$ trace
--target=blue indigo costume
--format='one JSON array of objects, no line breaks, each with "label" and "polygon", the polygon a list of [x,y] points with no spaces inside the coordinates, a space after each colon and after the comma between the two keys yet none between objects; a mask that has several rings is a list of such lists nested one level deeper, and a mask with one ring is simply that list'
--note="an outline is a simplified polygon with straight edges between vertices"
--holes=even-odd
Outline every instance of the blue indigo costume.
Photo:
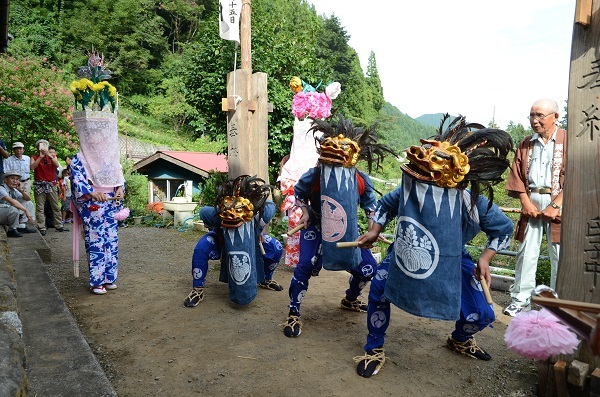
[{"label": "blue indigo costume", "polygon": [[367,319],[368,333],[364,356],[355,357],[358,375],[368,378],[377,373],[385,361],[384,338],[390,319],[390,302],[412,314],[422,317],[456,321],[455,330],[446,342],[449,349],[473,358],[488,360],[492,357],[476,344],[473,334],[491,324],[495,319],[492,307],[486,302],[479,280],[474,278],[475,264],[463,247],[482,229],[488,236],[487,247],[480,259],[477,271],[483,277],[489,277],[489,261],[496,251],[508,246],[513,228],[512,221],[488,200],[479,194],[483,189],[493,198],[492,186],[502,180],[502,173],[510,166],[506,156],[513,148],[512,140],[505,131],[485,128],[479,124],[467,123],[462,116],[455,118],[443,133],[442,129],[449,116],[445,115],[435,140],[421,140],[422,146],[412,146],[406,150],[408,163],[402,165],[403,173],[401,185],[394,191],[383,196],[378,202],[371,229],[357,240],[363,246],[373,243],[385,225],[395,218],[397,222],[394,244],[389,248],[387,257],[378,268],[370,289]]},{"label": "blue indigo costume", "polygon": [[[199,288],[204,286],[207,273],[209,260],[217,260],[221,258],[221,250],[218,244],[218,240],[217,231],[211,230],[199,239],[194,249],[192,259],[192,266],[193,288]],[[283,252],[283,246],[277,239],[267,234],[263,234],[263,239],[262,243],[265,253],[263,256],[265,280],[272,280],[274,272],[277,268]],[[212,209],[214,207],[207,207]]]},{"label": "blue indigo costume", "polygon": [[257,286],[278,291],[283,289],[271,278],[279,263],[284,249],[278,240],[267,234],[261,235],[263,229],[275,214],[276,208],[274,202],[266,200],[270,186],[264,185],[262,180],[244,175],[222,185],[219,191],[218,205],[214,207],[205,206],[200,209],[200,216],[204,223],[211,231],[197,242],[192,259],[193,289],[183,303],[188,307],[193,307],[203,300],[203,288],[209,259],[221,259],[220,281],[229,283],[229,297],[232,302],[242,305],[248,304],[257,296]]},{"label": "blue indigo costume", "polygon": [[[290,304],[290,311],[299,314],[302,300],[305,296],[308,289],[309,281],[312,276],[318,276],[324,264],[325,247],[322,247],[321,216],[320,206],[309,206],[310,224],[307,228],[301,230],[299,263],[295,269],[289,288]],[[359,297],[362,290],[371,279],[377,266],[377,262],[368,248],[361,249],[351,248],[341,249],[329,246],[329,250],[346,251],[346,258],[352,258],[352,254],[355,250],[359,255],[357,263],[349,269],[351,275],[346,293],[348,300],[354,301]],[[319,195],[319,190],[315,190],[315,173],[319,176],[320,168],[316,167],[311,169],[300,178],[295,187],[296,202],[302,205],[308,203],[312,194]],[[360,196],[356,195],[357,203],[353,204],[356,209],[360,205],[370,217],[375,208],[376,199],[372,183],[367,175],[357,170],[364,182],[364,191]],[[336,269],[335,265],[341,263],[331,260],[325,264],[325,268],[335,267],[329,270],[346,270],[344,269]],[[354,232],[358,235],[358,228],[355,220]],[[358,192],[356,184],[354,188]]]},{"label": "blue indigo costume", "polygon": [[373,184],[368,175],[358,170],[355,166],[359,159],[367,160],[370,169],[375,156],[378,166],[384,152],[395,153],[384,145],[378,144],[375,131],[355,127],[340,115],[338,123],[330,123],[320,120],[313,120],[313,125],[309,131],[321,133],[318,139],[319,166],[310,169],[300,177],[294,188],[296,204],[303,212],[301,222],[305,223],[305,228],[301,230],[299,260],[290,283],[289,291],[290,301],[288,318],[283,330],[286,337],[295,337],[301,334],[300,305],[307,292],[310,278],[318,275],[322,268],[329,270],[346,270],[351,274],[346,295],[341,302],[342,308],[359,312],[366,312],[366,305],[358,299],[362,290],[373,276],[377,262],[369,249],[356,247],[346,248],[337,248],[337,243],[355,241],[359,235],[358,216],[358,206],[362,208],[370,222],[376,203],[376,198]]},{"label": "blue indigo costume", "polygon": [[[452,281],[460,293],[460,304],[455,308],[460,309],[452,336],[456,340],[463,342],[472,337],[472,335],[490,325],[495,320],[494,307],[487,303],[480,282],[474,277],[475,262],[463,247],[482,230],[488,237],[486,248],[497,251],[507,248],[510,244],[510,237],[513,231],[513,222],[495,204],[487,211],[489,201],[484,196],[479,196],[474,211],[470,210],[470,193],[466,191],[459,191],[462,195],[459,200],[462,204],[462,210],[456,214],[461,221],[462,239],[461,267],[456,269],[460,271],[460,282]],[[395,254],[394,246],[391,246],[386,257],[378,267],[370,288],[367,319],[367,324],[369,331],[364,351],[370,351],[383,347],[385,334],[390,320],[390,300],[395,298],[386,296],[386,286],[390,272],[390,265],[399,266],[394,258]],[[397,216],[398,203],[404,199],[400,188],[382,197],[378,204],[374,221],[386,223]],[[427,308],[434,305],[435,301],[430,301],[429,296],[414,296],[415,300],[420,300],[427,315],[432,313]],[[415,295],[426,294],[426,291],[418,290]],[[435,300],[443,297],[433,295]],[[408,311],[405,305],[400,307]],[[419,315],[418,312],[411,313]]]}]

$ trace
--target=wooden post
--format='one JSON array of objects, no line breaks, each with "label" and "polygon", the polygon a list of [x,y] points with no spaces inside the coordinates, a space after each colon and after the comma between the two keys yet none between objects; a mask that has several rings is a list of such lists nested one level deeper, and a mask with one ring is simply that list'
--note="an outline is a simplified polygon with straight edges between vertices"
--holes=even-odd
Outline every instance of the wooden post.
[{"label": "wooden post", "polygon": [[576,5],[575,18],[575,22],[584,26],[589,26],[591,22],[592,8],[592,0],[577,0]]},{"label": "wooden post", "polygon": [[242,0],[242,5],[240,25],[240,33],[241,55],[241,68],[252,72],[251,45],[251,0]]},{"label": "wooden post", "polygon": [[[600,180],[597,176],[600,169],[600,53],[597,46],[600,41],[600,0],[593,0],[588,26],[575,21],[573,32],[568,102],[567,153],[565,184],[563,195],[562,235],[559,266],[556,289],[561,299],[600,304],[600,195]],[[600,359],[594,356],[586,341],[582,345],[576,355],[577,360],[588,363],[593,368],[600,366]]]},{"label": "wooden post", "polygon": [[241,47],[241,64],[242,68],[228,74],[227,81],[227,98],[222,100],[222,110],[227,111],[228,161],[229,177],[234,178],[242,174],[256,175],[269,183],[268,166],[268,112],[272,110],[272,105],[268,103],[267,86],[267,74],[259,72],[252,74],[251,50],[251,0],[243,0],[241,15],[240,39]]},{"label": "wooden post", "polygon": [[600,6],[600,0],[594,0],[593,5],[596,18],[592,18],[590,27],[574,24],[571,62],[570,81],[568,103],[568,125],[567,158],[563,207],[561,251],[557,284],[557,291],[560,298],[592,303],[600,303],[600,264],[600,195],[600,179],[596,177],[600,168],[600,55],[597,48],[600,37],[600,18],[598,14]]}]

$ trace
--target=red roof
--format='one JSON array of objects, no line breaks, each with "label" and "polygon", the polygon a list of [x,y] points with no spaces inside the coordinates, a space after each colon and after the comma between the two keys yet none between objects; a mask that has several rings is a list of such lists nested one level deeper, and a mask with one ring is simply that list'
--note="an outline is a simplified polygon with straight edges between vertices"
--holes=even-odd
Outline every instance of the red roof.
[{"label": "red roof", "polygon": [[228,168],[227,159],[224,154],[219,154],[203,152],[172,151],[171,151],[158,151],[179,160],[198,168],[207,171],[216,170],[220,172],[227,172]]},{"label": "red roof", "polygon": [[157,151],[157,152],[135,163],[133,169],[142,173],[145,173],[149,170],[146,168],[156,161],[163,160],[193,172],[203,177],[207,177],[210,171],[227,172],[228,170],[227,157],[223,154],[200,152],[174,151]]}]

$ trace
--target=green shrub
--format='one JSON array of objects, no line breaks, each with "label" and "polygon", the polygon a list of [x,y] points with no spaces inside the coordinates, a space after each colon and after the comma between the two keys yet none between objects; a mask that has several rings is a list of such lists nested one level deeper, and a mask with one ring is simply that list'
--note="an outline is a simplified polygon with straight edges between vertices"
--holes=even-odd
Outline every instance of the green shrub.
[{"label": "green shrub", "polygon": [[207,205],[211,206],[215,204],[217,196],[217,190],[219,186],[229,178],[228,173],[223,173],[216,171],[209,171],[209,176],[203,186],[200,193],[199,200],[200,205]]},{"label": "green shrub", "polygon": [[125,204],[130,210],[132,216],[144,215],[146,206],[148,203],[148,179],[143,175],[133,171],[133,160],[126,160],[122,162],[123,171],[125,179]]}]

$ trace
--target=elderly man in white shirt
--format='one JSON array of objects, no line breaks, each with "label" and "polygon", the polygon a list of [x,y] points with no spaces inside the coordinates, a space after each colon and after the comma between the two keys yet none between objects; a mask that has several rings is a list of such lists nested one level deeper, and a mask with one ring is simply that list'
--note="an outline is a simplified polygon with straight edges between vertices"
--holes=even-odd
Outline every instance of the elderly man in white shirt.
[{"label": "elderly man in white shirt", "polygon": [[[35,233],[34,220],[34,207],[29,194],[22,189],[21,185],[19,172],[15,170],[6,170],[3,177],[4,183],[0,185],[0,225],[4,225],[8,226],[7,237],[22,237],[22,233]],[[27,227],[24,223],[29,223],[32,227]]]},{"label": "elderly man in white shirt", "polygon": [[4,170],[15,170],[19,172],[21,185],[22,189],[30,195],[31,190],[30,169],[30,157],[24,154],[24,144],[21,142],[14,142],[12,146],[13,153],[14,154],[4,160]]}]

